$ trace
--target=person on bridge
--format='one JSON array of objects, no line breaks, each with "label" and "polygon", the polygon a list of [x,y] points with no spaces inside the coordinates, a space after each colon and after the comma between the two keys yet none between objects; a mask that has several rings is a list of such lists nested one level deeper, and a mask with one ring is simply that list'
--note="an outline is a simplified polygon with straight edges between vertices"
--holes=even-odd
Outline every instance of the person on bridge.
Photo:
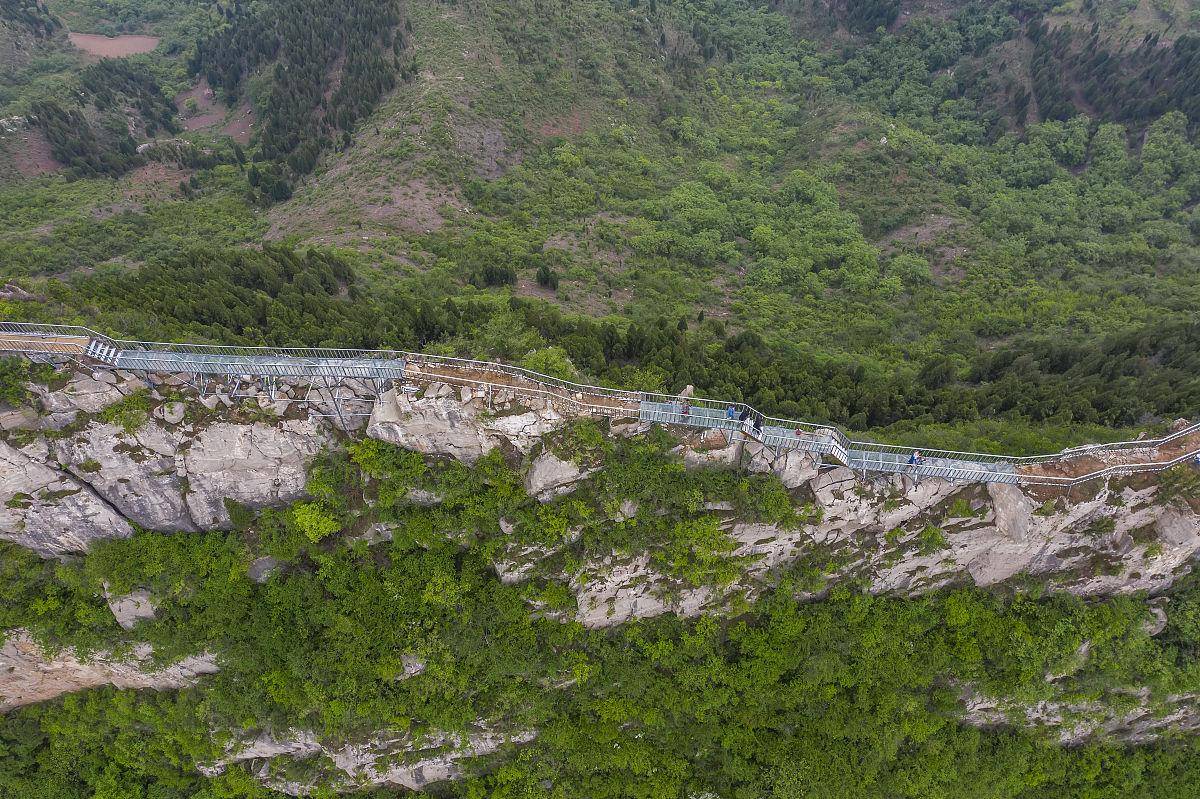
[{"label": "person on bridge", "polygon": [[919,450],[914,450],[908,461],[908,465],[914,469],[923,465],[924,459]]},{"label": "person on bridge", "polygon": [[737,413],[736,409],[734,405],[729,405],[727,408],[725,418],[728,420],[733,420],[737,418]]},{"label": "person on bridge", "polygon": [[682,401],[681,410],[684,423],[688,423],[690,420],[691,406],[687,399]]},{"label": "person on bridge", "polygon": [[761,437],[762,432],[763,418],[761,415],[756,414],[753,423],[753,428],[755,435]]}]

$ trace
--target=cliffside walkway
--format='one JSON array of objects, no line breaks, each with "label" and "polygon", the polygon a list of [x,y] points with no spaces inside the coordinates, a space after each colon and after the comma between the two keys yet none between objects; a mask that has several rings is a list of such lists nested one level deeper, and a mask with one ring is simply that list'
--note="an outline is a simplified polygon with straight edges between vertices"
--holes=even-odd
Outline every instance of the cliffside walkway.
[{"label": "cliffside walkway", "polygon": [[[81,365],[150,373],[181,373],[203,378],[303,379],[332,387],[351,380],[375,386],[378,393],[395,381],[443,382],[450,385],[512,391],[526,397],[546,399],[580,414],[638,418],[643,421],[706,429],[718,429],[756,441],[778,453],[801,451],[862,473],[896,473],[958,481],[1069,486],[1112,475],[1161,471],[1200,456],[1200,424],[1194,424],[1163,438],[1090,445],[1043,456],[1010,457],[996,454],[922,449],[923,461],[918,465],[909,464],[912,448],[852,440],[836,427],[763,416],[746,404],[623,390],[573,383],[509,365],[391,350],[375,351],[324,348],[275,348],[145,342],[113,339],[84,327],[0,322],[0,354],[20,355],[41,362],[77,361]],[[747,421],[727,417],[730,406],[738,417],[747,412]]]}]

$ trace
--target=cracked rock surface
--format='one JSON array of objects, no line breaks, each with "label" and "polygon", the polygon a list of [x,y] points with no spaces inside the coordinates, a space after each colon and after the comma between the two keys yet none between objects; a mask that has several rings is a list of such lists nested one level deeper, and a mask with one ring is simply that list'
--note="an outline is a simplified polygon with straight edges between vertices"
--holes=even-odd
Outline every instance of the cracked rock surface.
[{"label": "cracked rock surface", "polygon": [[215,656],[205,654],[186,658],[164,669],[152,669],[146,665],[152,653],[149,644],[136,644],[129,659],[119,660],[103,653],[94,655],[85,662],[68,648],[49,656],[25,631],[12,631],[0,647],[0,713],[24,705],[47,700],[64,693],[105,685],[123,688],[164,690],[179,688],[191,684],[202,675],[217,672]]},{"label": "cracked rock surface", "polygon": [[565,420],[553,408],[546,406],[522,410],[505,401],[510,407],[488,412],[485,397],[476,397],[465,389],[457,395],[447,391],[450,386],[434,384],[422,399],[414,399],[402,392],[391,390],[380,397],[373,410],[367,430],[369,436],[429,455],[449,456],[471,465],[494,449],[505,444],[522,453],[528,453],[543,435],[561,426]]},{"label": "cracked rock surface", "polygon": [[315,733],[305,730],[290,730],[277,735],[267,732],[230,744],[228,754],[220,760],[200,769],[209,776],[222,773],[230,764],[249,761],[264,761],[258,775],[268,787],[293,795],[305,795],[313,788],[310,784],[285,780],[270,775],[269,760],[278,757],[301,759],[322,756],[330,759],[341,776],[337,781],[339,789],[382,787],[418,790],[435,783],[458,778],[462,775],[461,760],[492,753],[504,745],[528,743],[536,737],[533,731],[520,731],[508,734],[480,727],[464,734],[434,732],[417,738],[409,734],[378,733],[363,741],[332,745],[321,741]]},{"label": "cracked rock surface", "polygon": [[259,423],[246,425],[218,422],[201,431],[182,455],[180,473],[187,478],[189,490],[185,498],[187,509],[194,523],[203,529],[227,529],[231,522],[223,499],[228,498],[255,508],[284,504],[303,497],[308,463],[332,441],[325,427],[314,420],[286,420],[274,425]]},{"label": "cracked rock surface", "polygon": [[132,536],[132,527],[122,515],[88,486],[71,475],[47,464],[48,450],[44,442],[37,441],[19,450],[0,440],[0,537],[23,545],[45,557],[85,550],[92,540],[108,538],[122,538]]}]

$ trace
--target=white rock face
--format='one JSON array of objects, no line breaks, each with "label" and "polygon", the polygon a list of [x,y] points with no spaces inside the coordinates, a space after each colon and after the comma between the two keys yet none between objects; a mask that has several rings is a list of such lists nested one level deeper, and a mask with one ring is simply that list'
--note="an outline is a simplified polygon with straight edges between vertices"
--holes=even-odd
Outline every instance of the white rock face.
[{"label": "white rock face", "polygon": [[183,455],[181,472],[187,477],[189,490],[185,500],[191,519],[202,529],[229,528],[230,519],[224,504],[225,497],[255,508],[284,504],[303,497],[307,465],[331,440],[325,427],[313,420],[287,420],[273,426],[263,424],[243,425],[219,422],[200,432]]},{"label": "white rock face", "polygon": [[585,469],[572,462],[561,459],[548,449],[537,456],[531,464],[525,478],[525,491],[540,501],[545,502],[555,497],[569,492],[574,489],[575,484],[594,473],[598,469]]},{"label": "white rock face", "polygon": [[64,693],[105,685],[121,688],[167,690],[179,688],[193,683],[201,675],[218,671],[214,656],[206,654],[187,658],[162,670],[143,670],[152,652],[148,644],[135,645],[131,659],[119,661],[104,655],[96,655],[83,662],[69,649],[48,657],[42,649],[25,631],[13,631],[0,647],[0,713],[24,705],[44,701]]},{"label": "white rock face", "polygon": [[444,383],[436,391],[432,385],[423,399],[411,399],[406,395],[392,390],[385,393],[375,404],[367,430],[368,436],[426,454],[452,457],[467,464],[473,464],[493,449],[505,442],[522,453],[528,453],[542,436],[560,426],[564,420],[552,407],[494,416],[484,413],[484,399],[474,398],[464,406]]},{"label": "white rock face", "polygon": [[[946,481],[893,476],[862,484],[849,469],[834,468],[810,479],[808,485],[822,514],[821,520],[789,531],[767,524],[732,521],[726,528],[735,545],[732,556],[746,559],[742,577],[729,588],[752,598],[772,582],[771,571],[818,552],[814,565],[821,567],[833,552],[839,553],[839,570],[826,576],[829,581],[851,576],[866,578],[873,592],[916,596],[955,583],[991,586],[1023,573],[1039,578],[1055,589],[1090,597],[1139,592],[1159,593],[1189,571],[1200,550],[1200,517],[1183,506],[1166,506],[1154,501],[1155,488],[1100,491],[1096,496],[1067,503],[1061,498],[1051,512],[1017,488],[953,484]],[[574,581],[579,621],[591,627],[611,626],[633,618],[671,612],[690,616],[722,604],[724,592],[709,589],[663,590],[673,582],[650,568],[647,553],[629,560],[588,564],[586,582]],[[951,507],[970,509],[968,517],[951,517]],[[925,534],[931,526],[938,534],[930,539]],[[533,568],[526,563],[520,578]]]},{"label": "white rock face", "polygon": [[571,584],[577,599],[576,620],[587,627],[594,628],[612,626],[637,618],[648,618],[671,612],[684,616],[697,616],[711,600],[720,598],[720,593],[708,587],[677,589],[669,592],[664,590],[667,579],[650,566],[650,556],[643,554],[627,560],[608,558],[599,563],[588,564],[586,583],[577,579]]},{"label": "white rock face", "polygon": [[137,590],[123,596],[110,596],[106,594],[106,601],[117,622],[123,629],[132,630],[139,620],[154,618],[156,609],[149,592],[145,590]]},{"label": "white rock face", "polygon": [[[97,413],[107,407],[120,401],[124,396],[115,384],[115,380],[100,379],[84,373],[76,373],[62,390],[54,392],[41,392],[41,402],[44,410],[48,413],[57,413],[73,411],[81,411],[87,413]],[[107,373],[97,373],[103,377]]]},{"label": "white rock face", "polygon": [[733,468],[739,465],[743,456],[743,440],[738,436],[731,437],[718,430],[705,430],[696,443],[687,443],[676,449],[682,456],[685,467],[690,470],[700,468]]},{"label": "white rock face", "polygon": [[1122,698],[1135,700],[1133,709],[1118,711],[1102,701],[1044,701],[1025,703],[986,696],[967,689],[963,695],[964,711],[962,719],[965,723],[982,728],[1006,727],[1014,724],[1041,731],[1064,745],[1077,746],[1092,740],[1118,741],[1130,744],[1140,744],[1154,740],[1164,733],[1189,733],[1200,729],[1200,696],[1193,694],[1179,694],[1166,697],[1164,707],[1152,707],[1148,690]]},{"label": "white rock face", "polygon": [[78,434],[52,443],[53,455],[78,479],[87,483],[126,518],[146,528],[167,531],[194,531],[198,529],[188,512],[183,495],[183,482],[177,469],[177,457],[182,438],[180,434],[155,424],[146,424],[131,436],[113,424],[94,422]]},{"label": "white rock face", "polygon": [[[405,734],[377,734],[365,741],[334,746],[324,744],[312,731],[292,730],[277,736],[267,733],[233,744],[228,755],[218,762],[200,769],[210,777],[221,773],[232,763],[283,757],[300,759],[321,755],[330,759],[343,777],[334,781],[338,790],[374,787],[399,788],[418,790],[432,784],[461,777],[462,769],[458,761],[495,752],[503,745],[528,743],[536,737],[533,731],[521,731],[507,734],[484,728],[465,734],[434,733],[418,738]],[[268,787],[294,795],[307,795],[312,785],[276,780],[264,769],[258,775]]]},{"label": "white rock face", "polygon": [[69,475],[47,465],[48,452],[44,442],[36,442],[20,451],[0,440],[0,537],[23,545],[46,557],[84,550],[92,540],[129,537],[133,531],[127,520],[94,493],[88,486]]}]

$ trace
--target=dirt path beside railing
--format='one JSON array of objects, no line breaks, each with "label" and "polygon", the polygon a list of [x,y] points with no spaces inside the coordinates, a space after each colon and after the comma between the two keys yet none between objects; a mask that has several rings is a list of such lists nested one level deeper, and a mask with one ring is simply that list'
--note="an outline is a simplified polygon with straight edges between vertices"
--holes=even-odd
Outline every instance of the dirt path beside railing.
[{"label": "dirt path beside railing", "polygon": [[0,333],[0,351],[44,353],[49,352],[60,354],[80,355],[84,354],[89,344],[90,340],[84,337],[60,336],[45,336],[33,337],[16,334]]},{"label": "dirt path beside railing", "polygon": [[1020,467],[1018,471],[1023,475],[1075,478],[1091,474],[1110,467],[1167,463],[1200,450],[1200,430],[1157,446],[1138,447],[1105,450],[1101,446],[1090,452],[1066,457],[1062,459]]},{"label": "dirt path beside railing", "polygon": [[406,378],[430,382],[440,381],[450,384],[474,386],[484,385],[510,389],[528,395],[557,398],[570,404],[595,407],[616,412],[624,412],[637,417],[640,407],[637,402],[606,394],[581,391],[573,392],[566,388],[533,380],[499,370],[491,370],[466,366],[454,366],[432,362],[410,362],[406,368]]}]

